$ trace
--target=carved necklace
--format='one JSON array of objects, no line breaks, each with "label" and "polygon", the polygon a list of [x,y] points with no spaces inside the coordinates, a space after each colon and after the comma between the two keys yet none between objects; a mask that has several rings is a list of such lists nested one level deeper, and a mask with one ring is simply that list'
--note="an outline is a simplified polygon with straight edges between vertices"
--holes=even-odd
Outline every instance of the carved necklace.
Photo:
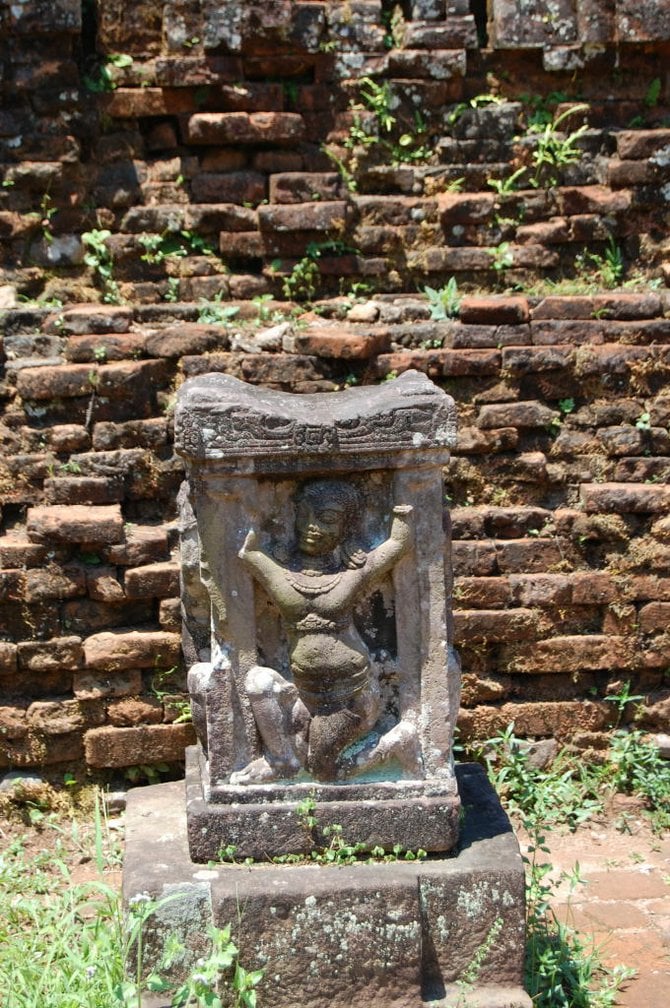
[{"label": "carved necklace", "polygon": [[300,572],[286,571],[287,580],[292,587],[302,595],[311,596],[317,596],[328,592],[339,584],[344,572],[340,571],[331,576],[325,575],[323,571],[306,569]]}]

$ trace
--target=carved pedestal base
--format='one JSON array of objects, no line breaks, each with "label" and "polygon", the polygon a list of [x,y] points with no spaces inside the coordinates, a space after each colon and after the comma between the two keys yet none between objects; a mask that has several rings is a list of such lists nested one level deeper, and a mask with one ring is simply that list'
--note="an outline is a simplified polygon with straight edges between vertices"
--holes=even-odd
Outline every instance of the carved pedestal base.
[{"label": "carved pedestal base", "polygon": [[[148,922],[145,937],[145,965],[148,973],[159,959],[164,942],[171,933],[182,939],[188,951],[175,968],[175,978],[185,975],[198,957],[207,951],[207,927],[231,925],[244,968],[265,970],[257,996],[264,1008],[350,1008],[351,1004],[390,1008],[444,1007],[468,1004],[480,1008],[533,1008],[522,988],[524,948],[524,874],[518,846],[506,818],[480,767],[469,765],[456,768],[464,810],[459,845],[453,856],[411,863],[359,864],[345,867],[256,865],[208,866],[193,863],[188,854],[183,794],[180,784],[165,784],[136,790],[128,796],[124,897],[127,902],[142,892],[156,899],[171,897]],[[486,949],[474,981],[464,987],[461,982],[484,945]],[[167,1005],[169,1001],[151,1001],[151,1008]]]},{"label": "carved pedestal base", "polygon": [[[316,846],[328,845],[322,829],[339,824],[346,842],[362,842],[369,850],[377,845],[390,851],[398,843],[405,851],[420,848],[430,851],[447,852],[453,849],[458,839],[460,804],[455,777],[444,781],[385,781],[356,785],[292,784],[281,787],[277,785],[230,785],[216,789],[216,801],[205,800],[202,781],[207,776],[198,747],[191,747],[187,752],[186,803],[190,856],[195,861],[205,862],[216,857],[222,846],[235,845],[237,858],[251,857],[261,860],[292,853],[307,853]],[[309,828],[296,808],[305,798],[313,798],[315,827]]]}]

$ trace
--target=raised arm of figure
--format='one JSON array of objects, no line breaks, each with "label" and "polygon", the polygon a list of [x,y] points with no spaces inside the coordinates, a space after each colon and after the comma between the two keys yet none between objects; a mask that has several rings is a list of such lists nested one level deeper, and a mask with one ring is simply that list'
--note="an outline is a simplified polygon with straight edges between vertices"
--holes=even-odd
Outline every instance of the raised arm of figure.
[{"label": "raised arm of figure", "polygon": [[240,558],[251,571],[253,575],[278,605],[287,604],[294,600],[296,594],[288,583],[285,570],[273,558],[269,556],[259,547],[257,534],[254,529],[250,529],[238,554]]},{"label": "raised arm of figure", "polygon": [[407,551],[411,544],[413,525],[411,517],[414,508],[410,505],[395,505],[392,510],[392,517],[389,538],[369,553],[364,571],[371,578],[376,578],[388,572]]}]

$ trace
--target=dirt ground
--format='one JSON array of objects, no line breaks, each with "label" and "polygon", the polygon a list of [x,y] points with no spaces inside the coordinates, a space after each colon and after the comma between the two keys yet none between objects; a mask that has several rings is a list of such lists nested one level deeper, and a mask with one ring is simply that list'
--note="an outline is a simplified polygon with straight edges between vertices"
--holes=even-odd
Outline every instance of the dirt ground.
[{"label": "dirt ground", "polygon": [[[557,884],[554,908],[559,918],[592,940],[605,964],[611,967],[621,963],[638,971],[619,994],[616,1004],[626,1008],[666,1008],[670,1003],[670,836],[659,837],[653,833],[633,802],[627,806],[627,799],[621,798],[610,811],[608,818],[591,820],[574,833],[556,831],[547,835],[552,871],[550,876]],[[560,881],[562,873],[571,873],[576,863],[583,882],[572,891],[568,881]],[[523,849],[524,836],[518,833]]]},{"label": "dirt ground", "polygon": [[[634,805],[627,809],[623,803],[620,809],[613,808],[606,819],[593,819],[575,832],[555,831],[547,834],[553,878],[556,882],[555,910],[560,918],[578,930],[583,937],[591,937],[607,965],[625,964],[638,972],[616,999],[621,1008],[666,1008],[670,1003],[670,836],[656,837]],[[47,850],[54,851],[54,873],[60,874],[56,861],[64,858],[69,863],[73,884],[100,878],[96,868],[92,816],[77,817],[75,826],[62,812],[33,825],[0,812],[0,849],[5,849],[19,837],[28,856]],[[123,816],[111,815],[106,828],[106,847],[111,853],[111,863],[104,873],[105,883],[120,887],[123,832]],[[571,872],[578,863],[583,882],[573,892],[561,874]],[[519,839],[524,851],[527,842],[520,830]]]}]

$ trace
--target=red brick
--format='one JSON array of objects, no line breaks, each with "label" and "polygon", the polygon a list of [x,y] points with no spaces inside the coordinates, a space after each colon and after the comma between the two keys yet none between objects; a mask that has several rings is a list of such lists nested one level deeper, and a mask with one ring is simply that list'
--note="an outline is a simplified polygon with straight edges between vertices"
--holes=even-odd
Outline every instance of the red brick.
[{"label": "red brick", "polygon": [[608,604],[620,598],[621,588],[615,579],[610,574],[599,572],[574,572],[570,577],[572,588],[572,604],[595,605]]},{"label": "red brick", "polygon": [[49,641],[26,641],[18,643],[18,656],[20,668],[24,670],[42,672],[49,672],[58,670],[71,671],[78,669],[82,665],[83,653],[81,638],[74,636],[53,639]]},{"label": "red brick", "polygon": [[163,705],[156,699],[141,699],[129,697],[111,701],[107,707],[107,714],[110,724],[120,727],[128,727],[143,724],[152,724],[163,723]]},{"label": "red brick", "polygon": [[652,167],[647,161],[610,159],[607,168],[607,182],[612,188],[625,187],[631,187],[651,183],[654,179],[654,172]]},{"label": "red brick", "polygon": [[121,501],[123,494],[123,485],[120,479],[96,477],[52,477],[45,480],[44,484],[45,498],[50,504],[107,504]]},{"label": "red brick", "polygon": [[639,614],[640,622],[640,630],[644,633],[650,633],[656,631],[666,631],[670,625],[670,602],[666,602],[654,601],[642,607]]},{"label": "red brick", "polygon": [[258,208],[258,218],[261,231],[294,232],[328,232],[345,224],[350,212],[349,204],[344,201],[319,202],[267,205]]},{"label": "red brick", "polygon": [[55,398],[71,398],[91,395],[126,398],[133,393],[142,392],[145,396],[153,387],[167,383],[167,374],[163,361],[132,361],[107,365],[83,364],[38,367],[21,370],[17,377],[17,390],[22,397],[31,400],[49,400]]},{"label": "red brick", "polygon": [[139,598],[163,598],[173,596],[179,592],[179,568],[175,561],[167,561],[126,570],[124,578],[125,595],[130,599]]},{"label": "red brick", "polygon": [[161,88],[157,87],[125,88],[120,87],[110,94],[105,96],[101,104],[105,114],[117,118],[130,118],[164,116],[194,112],[195,102],[192,92],[181,88]]},{"label": "red brick", "polygon": [[453,572],[455,576],[467,576],[486,577],[498,574],[496,549],[493,542],[471,541],[457,541],[452,543],[452,556]]},{"label": "red brick", "polygon": [[161,600],[158,609],[158,621],[162,630],[169,630],[175,633],[181,633],[181,599],[175,598],[166,598]]},{"label": "red brick", "polygon": [[645,159],[651,157],[659,150],[670,145],[670,129],[653,129],[649,130],[639,130],[621,131],[616,134],[618,156],[623,160],[630,159]]},{"label": "red brick", "polygon": [[369,329],[360,333],[350,326],[325,323],[323,326],[314,325],[306,330],[297,331],[292,339],[292,348],[295,352],[329,358],[366,360],[388,351],[390,346],[390,338],[387,328]]},{"label": "red brick", "polygon": [[513,375],[536,374],[547,371],[560,371],[570,367],[574,359],[574,348],[566,346],[527,346],[523,347],[505,347],[502,353],[503,357],[502,363],[503,369]]},{"label": "red brick", "polygon": [[481,429],[491,429],[508,427],[525,428],[549,428],[554,420],[560,417],[559,412],[551,409],[538,401],[523,401],[485,405],[481,407],[477,423]]},{"label": "red brick", "polygon": [[566,215],[587,213],[608,214],[627,211],[631,204],[631,194],[629,190],[621,190],[613,191],[604,185],[591,185],[578,187],[564,187],[559,190],[559,204],[562,211]]},{"label": "red brick", "polygon": [[49,735],[59,735],[77,732],[92,724],[100,724],[104,719],[104,712],[89,707],[84,709],[78,700],[67,700],[63,701],[44,701],[32,703],[27,710],[27,720],[30,727]]},{"label": "red brick", "polygon": [[582,484],[580,488],[580,496],[586,512],[643,513],[666,512],[670,507],[670,486],[658,485],[638,485],[623,483],[603,483],[599,484]]},{"label": "red brick", "polygon": [[501,658],[506,664],[506,671],[513,673],[555,673],[570,674],[587,670],[610,669],[626,669],[632,667],[635,659],[635,639],[625,637],[618,637],[607,635],[577,635],[561,636],[534,642],[532,646],[519,648],[507,648]]},{"label": "red brick", "polygon": [[506,540],[496,543],[496,553],[498,568],[501,573],[518,573],[545,572],[562,563],[563,557],[560,543],[553,539],[545,538]]},{"label": "red brick", "polygon": [[123,588],[116,575],[116,567],[94,567],[87,572],[86,581],[88,594],[91,599],[105,603],[116,603],[126,600],[126,595]]},{"label": "red brick", "polygon": [[471,646],[476,641],[501,642],[534,639],[541,632],[540,618],[533,609],[518,609],[496,610],[462,610],[454,612],[454,635],[457,646],[463,644]]},{"label": "red brick", "polygon": [[113,697],[138,695],[142,690],[142,672],[138,669],[130,669],[112,673],[81,671],[74,674],[73,679],[73,692],[76,698],[83,700],[95,700]]},{"label": "red brick", "polygon": [[0,571],[0,602],[15,601],[19,601],[24,597],[25,585],[25,573],[19,569],[10,570]]},{"label": "red brick", "polygon": [[492,737],[505,729],[510,723],[514,723],[517,735],[536,737],[554,737],[561,741],[566,741],[579,731],[597,731],[609,725],[611,716],[610,705],[594,703],[587,701],[506,703],[499,707],[480,706],[471,711],[461,710],[458,720],[461,736],[466,740]]},{"label": "red brick", "polygon": [[214,203],[217,199],[224,203],[242,204],[247,203],[258,203],[266,197],[266,179],[261,173],[245,170],[236,172],[202,172],[195,175],[191,181],[192,198],[199,203]]},{"label": "red brick", "polygon": [[342,197],[343,183],[339,174],[334,172],[309,173],[303,172],[284,172],[271,175],[269,192],[270,204],[283,204],[306,203],[314,199],[320,201],[337,200]]},{"label": "red brick", "polygon": [[516,241],[522,244],[558,244],[570,241],[569,228],[569,221],[561,217],[518,227],[516,233]]},{"label": "red brick", "polygon": [[80,305],[60,311],[49,319],[45,326],[46,331],[55,332],[59,335],[90,334],[127,333],[133,320],[133,309],[121,306],[95,304],[97,305]]},{"label": "red brick", "polygon": [[124,540],[112,546],[105,552],[110,563],[125,566],[137,566],[166,560],[168,553],[168,541],[165,526],[142,526],[130,524],[124,528]]},{"label": "red brick", "polygon": [[26,709],[22,707],[10,706],[0,706],[0,738],[11,741],[23,739],[27,736],[28,732]]},{"label": "red brick", "polygon": [[409,369],[419,370],[434,378],[458,376],[482,376],[498,374],[500,367],[501,356],[500,351],[491,349],[481,350],[466,350],[436,349],[434,350],[411,350],[379,355],[376,362],[376,372],[379,377],[386,377],[392,372],[400,373]]},{"label": "red brick", "polygon": [[150,356],[168,358],[178,358],[187,354],[199,354],[215,348],[227,349],[229,341],[228,335],[221,326],[192,323],[181,323],[177,325],[168,325],[149,334],[146,338],[146,351]]},{"label": "red brick", "polygon": [[59,568],[52,565],[44,569],[32,569],[26,572],[25,591],[25,599],[29,602],[43,601],[53,599],[66,599],[84,595],[86,590],[85,574],[81,567],[71,566]]},{"label": "red brick", "polygon": [[544,607],[569,604],[572,596],[570,578],[563,574],[518,574],[509,576],[509,585],[511,592],[511,597],[516,604],[531,607],[535,606]]},{"label": "red brick", "polygon": [[240,112],[222,113],[211,112],[192,115],[188,121],[187,132],[188,143],[214,146],[246,144],[295,142],[303,138],[305,130],[303,117],[295,113],[262,112],[252,113]]},{"label": "red brick", "polygon": [[511,600],[510,583],[507,578],[499,577],[460,577],[455,582],[453,594],[455,607],[488,609],[501,608],[510,604]]},{"label": "red brick", "polygon": [[84,640],[84,652],[86,665],[89,669],[107,671],[118,671],[128,669],[166,667],[179,664],[181,649],[181,641],[179,635],[160,631],[114,630],[93,635]]},{"label": "red brick", "polygon": [[32,539],[49,543],[78,543],[94,545],[104,545],[119,542],[123,535],[123,522],[119,504],[106,506],[88,507],[83,505],[34,507],[28,510],[27,519],[27,532]]},{"label": "red brick", "polygon": [[178,761],[184,759],[184,749],[195,741],[194,728],[189,724],[157,725],[122,728],[109,727],[93,728],[86,733],[84,742],[87,764],[94,767],[107,768],[171,761]]},{"label": "red brick", "polygon": [[518,431],[514,428],[504,428],[491,431],[482,431],[475,427],[460,427],[457,433],[457,442],[453,454],[490,454],[498,452],[512,451],[516,448],[519,438]]},{"label": "red brick", "polygon": [[607,293],[590,296],[577,295],[573,296],[549,296],[542,299],[531,311],[532,320],[549,319],[577,319],[592,320],[598,314],[607,319],[618,320],[653,319],[662,314],[662,305],[658,295],[649,292],[644,294],[628,293]]},{"label": "red brick", "polygon": [[636,600],[649,600],[670,601],[670,577],[658,577],[651,574],[630,578],[622,588],[627,599]]},{"label": "red brick", "polygon": [[126,359],[144,355],[146,336],[134,333],[125,334],[105,334],[104,336],[87,334],[80,334],[69,336],[65,352],[66,359],[74,363],[121,361]]},{"label": "red brick", "polygon": [[478,222],[488,221],[494,212],[496,205],[496,199],[493,194],[485,193],[442,193],[437,197],[442,226],[447,233],[454,225],[467,224]]},{"label": "red brick", "polygon": [[102,422],[96,423],[93,430],[93,447],[97,450],[131,449],[136,447],[161,448],[167,444],[167,434],[168,422],[165,417],[157,417],[145,420],[132,420],[124,423]]},{"label": "red brick", "polygon": [[16,644],[0,641],[0,674],[5,675],[12,674],[16,671],[17,665],[17,648]]},{"label": "red brick", "polygon": [[48,446],[57,453],[69,453],[87,450],[90,446],[90,436],[86,428],[78,424],[64,424],[51,427],[46,433]]},{"label": "red brick", "polygon": [[462,298],[460,305],[459,314],[461,322],[466,323],[504,325],[516,325],[528,322],[530,317],[528,303],[526,298],[513,296],[501,297],[480,297],[471,296]]}]

